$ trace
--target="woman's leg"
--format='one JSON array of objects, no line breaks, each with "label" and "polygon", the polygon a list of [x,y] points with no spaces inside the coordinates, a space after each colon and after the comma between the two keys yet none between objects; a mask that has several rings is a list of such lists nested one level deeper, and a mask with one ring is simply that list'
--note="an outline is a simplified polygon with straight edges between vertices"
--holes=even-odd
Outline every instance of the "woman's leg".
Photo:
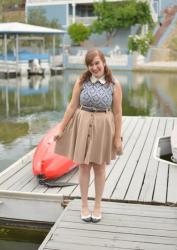
[{"label": "woman's leg", "polygon": [[86,216],[90,213],[88,207],[88,190],[90,179],[90,175],[91,165],[81,164],[79,168],[79,176],[80,190],[81,194],[82,208],[82,212],[81,210],[82,215]]},{"label": "woman's leg", "polygon": [[95,177],[95,203],[93,213],[94,216],[100,216],[101,214],[101,201],[104,189],[105,181],[105,169],[106,165],[105,164],[101,165],[94,164],[93,166]]}]

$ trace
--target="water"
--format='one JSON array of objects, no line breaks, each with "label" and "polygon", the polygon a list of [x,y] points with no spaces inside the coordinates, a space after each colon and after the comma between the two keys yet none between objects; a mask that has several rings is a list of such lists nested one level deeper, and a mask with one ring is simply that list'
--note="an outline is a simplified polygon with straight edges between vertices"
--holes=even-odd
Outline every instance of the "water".
[{"label": "water", "polygon": [[[70,99],[73,85],[81,71],[73,71],[64,71],[62,75],[42,78],[41,76],[34,76],[29,79],[24,77],[15,79],[1,79],[0,84],[0,171],[2,171],[26,153],[36,146],[43,135],[46,131],[60,120],[63,114],[67,104]],[[114,71],[114,76],[121,82],[123,93],[123,115],[158,116],[177,116],[177,75],[170,73],[138,73]]]},{"label": "water", "polygon": [[[1,79],[0,84],[0,172],[6,168],[37,145],[39,141],[48,129],[58,122],[62,117],[65,109],[71,97],[72,87],[80,72],[75,70],[73,71],[66,71],[61,75],[43,78],[39,76],[34,76],[29,79],[24,77],[15,79]],[[177,75],[164,73],[138,73],[114,71],[114,75],[120,82],[122,86],[123,96],[123,115],[162,116],[177,116]],[[25,241],[20,240],[24,235],[24,231],[11,237],[11,231],[7,231],[7,238],[3,237],[2,231],[0,231],[0,249],[4,250],[17,249],[36,250],[42,240],[39,236],[40,242],[34,242],[35,236],[28,235]]]},{"label": "water", "polygon": [[40,246],[48,232],[48,230],[41,230],[26,228],[6,227],[1,227],[0,230],[0,249],[3,250],[36,250]]}]

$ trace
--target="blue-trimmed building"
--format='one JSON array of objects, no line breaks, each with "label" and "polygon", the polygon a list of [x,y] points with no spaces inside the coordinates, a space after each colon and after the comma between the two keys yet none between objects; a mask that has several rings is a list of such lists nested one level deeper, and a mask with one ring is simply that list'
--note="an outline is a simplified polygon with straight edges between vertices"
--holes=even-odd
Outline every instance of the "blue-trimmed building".
[{"label": "blue-trimmed building", "polygon": [[[96,0],[52,0],[26,0],[26,15],[30,14],[29,13],[30,9],[36,8],[40,8],[45,11],[45,14],[48,20],[56,19],[61,26],[62,24],[62,28],[67,29],[70,24],[75,23],[79,23],[81,22],[86,25],[90,25],[96,18],[94,14],[94,4]],[[121,48],[126,50],[127,46],[128,37],[131,32],[131,28],[119,30],[119,35],[112,40],[112,46],[119,45],[117,46]],[[102,33],[104,34],[98,36],[93,34],[88,42],[92,46],[96,46],[100,45],[102,46],[106,43],[107,37],[106,39],[106,34]],[[65,36],[65,42],[66,44],[70,43],[69,36]],[[112,2],[118,2],[123,0],[112,0]],[[101,0],[97,0],[98,3]]]},{"label": "blue-trimmed building", "polygon": [[[46,16],[49,20],[56,19],[63,29],[67,29],[68,26],[73,23],[77,23],[81,22],[86,25],[90,25],[96,18],[94,14],[94,9],[93,4],[96,2],[100,2],[103,0],[26,0],[26,17],[28,14],[30,9],[35,8],[40,8],[45,11]],[[160,22],[163,15],[163,10],[171,6],[177,5],[177,0],[147,0],[150,4],[151,11],[154,22]],[[117,46],[123,49],[123,50],[127,48],[128,37],[130,34],[134,35],[138,29],[137,27],[129,27],[131,28],[123,29],[119,30],[118,36],[114,38],[112,42],[112,46],[119,45]],[[89,41],[91,46],[96,46],[105,44],[106,37],[105,33],[101,35],[92,35]],[[110,0],[113,2],[119,2],[125,0]],[[65,38],[67,44],[69,40],[67,35]]]},{"label": "blue-trimmed building", "polygon": [[[26,10],[27,14],[28,12],[31,8],[41,8],[45,10],[47,18],[50,20],[56,18],[63,27],[64,28],[68,27],[71,23],[80,22],[82,21],[84,24],[89,25],[95,18],[93,10],[93,3],[95,2],[99,2],[102,0],[26,0]],[[168,7],[173,5],[177,5],[177,0],[148,0],[151,6],[154,11],[153,11],[156,16],[160,15],[164,9]],[[110,0],[113,2],[117,2],[122,1],[124,0]]]},{"label": "blue-trimmed building", "polygon": [[31,8],[40,8],[45,11],[46,15],[46,16],[49,20],[56,19],[57,19],[59,23],[64,27],[62,28],[66,28],[71,24],[77,22],[82,22],[87,25],[89,25],[95,18],[93,11],[93,3],[96,1],[90,0],[86,0],[88,1],[82,0],[72,0],[68,1],[62,0],[49,0],[51,1],[45,0],[27,0],[26,3],[26,9],[27,15]]}]

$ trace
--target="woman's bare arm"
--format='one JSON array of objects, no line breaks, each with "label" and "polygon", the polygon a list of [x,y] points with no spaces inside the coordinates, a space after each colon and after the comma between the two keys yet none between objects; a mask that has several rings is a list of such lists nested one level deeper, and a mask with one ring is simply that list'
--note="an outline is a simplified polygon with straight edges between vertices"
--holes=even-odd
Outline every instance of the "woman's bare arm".
[{"label": "woman's bare arm", "polygon": [[118,81],[116,81],[113,96],[113,113],[114,115],[115,129],[114,144],[117,150],[119,151],[122,145],[121,141],[121,137],[122,119],[122,92],[120,84]]},{"label": "woman's bare arm", "polygon": [[62,135],[65,128],[79,106],[80,91],[81,91],[80,79],[78,79],[75,84],[73,89],[72,96],[71,100],[68,105],[63,118],[61,122],[60,123],[58,134],[55,137],[55,139],[59,139]]}]

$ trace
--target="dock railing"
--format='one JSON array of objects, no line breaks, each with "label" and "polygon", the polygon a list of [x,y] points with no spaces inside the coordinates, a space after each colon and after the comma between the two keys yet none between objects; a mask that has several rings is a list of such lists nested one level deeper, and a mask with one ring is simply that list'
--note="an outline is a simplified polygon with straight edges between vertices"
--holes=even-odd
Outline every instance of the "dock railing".
[{"label": "dock railing", "polygon": [[[127,54],[123,53],[110,53],[105,56],[106,57],[106,61],[109,66],[113,68],[131,70],[132,68],[132,55]],[[65,68],[83,68],[85,67],[84,62],[85,55],[87,51],[86,49],[81,50],[77,50],[79,51],[74,55],[67,52],[64,53],[63,58],[63,63]]]},{"label": "dock railing", "polygon": [[17,68],[17,63],[14,61],[8,61],[8,63],[5,63],[3,59],[1,62],[0,60],[0,71],[15,71]]}]

